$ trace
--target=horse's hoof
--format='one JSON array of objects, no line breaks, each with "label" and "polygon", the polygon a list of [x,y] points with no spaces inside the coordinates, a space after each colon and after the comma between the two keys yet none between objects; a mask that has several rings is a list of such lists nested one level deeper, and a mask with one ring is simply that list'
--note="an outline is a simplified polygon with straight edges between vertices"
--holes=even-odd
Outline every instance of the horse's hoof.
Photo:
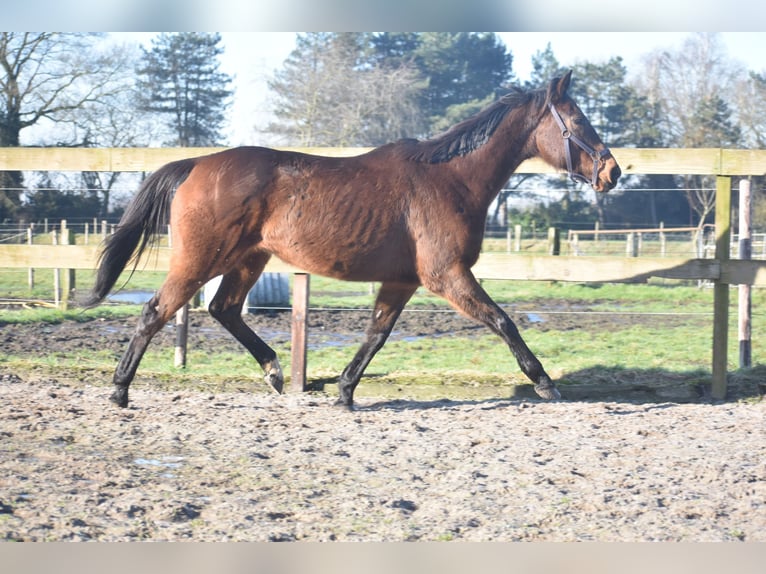
[{"label": "horse's hoof", "polygon": [[128,405],[128,392],[127,388],[123,388],[117,387],[114,391],[110,397],[110,401],[118,406],[125,409]]},{"label": "horse's hoof", "polygon": [[269,384],[277,393],[282,394],[284,385],[284,378],[282,370],[277,358],[267,364],[264,368],[265,373],[264,378],[267,384]]},{"label": "horse's hoof", "polygon": [[559,391],[551,381],[547,379],[547,381],[539,383],[535,385],[534,389],[537,395],[541,398],[547,400],[561,400],[561,395]]},{"label": "horse's hoof", "polygon": [[337,408],[342,408],[350,412],[354,412],[355,408],[353,400],[348,401],[338,398],[333,406]]}]

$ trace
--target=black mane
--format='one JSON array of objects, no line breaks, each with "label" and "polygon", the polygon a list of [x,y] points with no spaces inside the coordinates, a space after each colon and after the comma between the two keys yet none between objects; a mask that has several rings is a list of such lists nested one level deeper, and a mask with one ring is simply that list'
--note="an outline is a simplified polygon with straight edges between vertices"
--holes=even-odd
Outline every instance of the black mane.
[{"label": "black mane", "polygon": [[430,163],[441,163],[449,161],[458,156],[463,156],[477,149],[486,143],[500,124],[510,111],[528,103],[534,99],[540,99],[545,97],[545,91],[525,91],[518,88],[517,88],[474,116],[455,125],[445,132],[431,139],[418,142],[410,156],[412,160]]}]

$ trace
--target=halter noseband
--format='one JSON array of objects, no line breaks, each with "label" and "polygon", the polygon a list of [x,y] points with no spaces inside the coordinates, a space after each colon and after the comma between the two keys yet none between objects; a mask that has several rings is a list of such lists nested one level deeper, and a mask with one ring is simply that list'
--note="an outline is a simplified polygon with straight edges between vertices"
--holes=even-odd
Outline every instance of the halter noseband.
[{"label": "halter noseband", "polygon": [[[556,122],[561,130],[565,145],[565,151],[568,174],[573,181],[577,182],[588,183],[594,188],[598,182],[598,174],[600,162],[607,156],[611,154],[610,150],[606,147],[600,151],[597,151],[567,128],[560,115],[552,103],[549,103],[549,107]],[[593,161],[593,175],[590,181],[583,176],[573,171],[570,146],[570,142],[573,142],[589,155]]]}]

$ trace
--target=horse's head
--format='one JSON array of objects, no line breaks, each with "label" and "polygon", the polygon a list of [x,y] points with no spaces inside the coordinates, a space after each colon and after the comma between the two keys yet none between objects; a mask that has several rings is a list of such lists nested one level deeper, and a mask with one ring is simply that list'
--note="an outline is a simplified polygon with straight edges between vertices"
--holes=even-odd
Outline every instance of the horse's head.
[{"label": "horse's head", "polygon": [[536,133],[537,146],[541,157],[550,164],[561,169],[566,169],[572,180],[590,184],[597,192],[607,192],[615,186],[621,174],[620,168],[608,149],[601,140],[581,110],[567,94],[571,78],[571,70],[563,77],[552,80],[547,90],[546,109]]}]

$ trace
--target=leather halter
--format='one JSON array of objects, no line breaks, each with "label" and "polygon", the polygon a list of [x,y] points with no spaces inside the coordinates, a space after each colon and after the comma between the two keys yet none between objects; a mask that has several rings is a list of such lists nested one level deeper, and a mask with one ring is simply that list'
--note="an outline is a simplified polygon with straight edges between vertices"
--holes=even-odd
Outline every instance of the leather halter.
[{"label": "leather halter", "polygon": [[[598,182],[598,174],[600,163],[603,159],[611,154],[610,150],[606,147],[599,151],[596,150],[568,129],[560,115],[552,103],[549,103],[549,107],[554,118],[560,129],[565,142],[565,151],[568,175],[574,182],[589,183],[594,189]],[[591,180],[573,171],[570,142],[573,142],[590,156],[593,161],[593,175]]]}]

